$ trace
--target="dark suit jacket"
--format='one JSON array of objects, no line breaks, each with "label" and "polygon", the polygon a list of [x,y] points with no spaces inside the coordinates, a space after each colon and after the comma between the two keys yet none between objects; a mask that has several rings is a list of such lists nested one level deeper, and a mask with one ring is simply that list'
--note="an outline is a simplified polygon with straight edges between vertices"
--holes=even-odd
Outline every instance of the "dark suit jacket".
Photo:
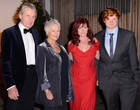
[{"label": "dark suit jacket", "polygon": [[[1,44],[2,52],[2,73],[5,85],[6,85],[6,89],[14,85],[15,85],[20,91],[23,85],[24,81],[24,80],[26,69],[26,61],[25,50],[21,34],[18,24],[14,26],[7,29],[3,31],[2,36]],[[32,33],[35,43],[36,47],[35,48],[36,51],[36,48],[40,41],[39,35],[37,31],[37,30],[32,29]]]},{"label": "dark suit jacket", "polygon": [[105,37],[105,30],[102,31],[96,34],[95,35],[96,38],[99,39],[100,43],[100,50],[99,48],[100,54],[100,58],[98,66],[98,77],[99,83],[102,87],[102,83],[104,83],[104,81],[110,79],[112,75],[116,74],[115,75],[122,78],[128,78],[133,79],[137,82],[139,81],[140,77],[140,70],[138,68],[139,64],[137,55],[136,44],[134,33],[127,30],[126,30],[119,28],[117,42],[115,52],[113,58],[111,59],[106,50],[104,45]]}]

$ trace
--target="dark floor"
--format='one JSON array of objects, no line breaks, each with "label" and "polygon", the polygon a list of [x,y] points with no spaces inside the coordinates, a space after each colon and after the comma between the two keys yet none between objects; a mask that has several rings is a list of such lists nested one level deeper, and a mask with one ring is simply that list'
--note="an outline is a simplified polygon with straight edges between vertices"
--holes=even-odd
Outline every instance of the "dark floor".
[{"label": "dark floor", "polygon": [[[95,106],[95,110],[105,110],[105,107],[103,102],[102,97],[100,94],[100,92],[97,88],[96,102]],[[5,96],[3,88],[3,85],[0,85],[0,110],[4,110],[4,105],[5,103],[4,102]],[[140,110],[140,90],[137,98],[137,110]],[[34,110],[43,110],[41,108],[35,105]]]},{"label": "dark floor", "polygon": [[[102,95],[100,90],[97,89],[96,96],[96,101],[95,110],[105,110],[105,107]],[[139,85],[139,92],[137,98],[137,110],[140,110],[140,83]]]}]

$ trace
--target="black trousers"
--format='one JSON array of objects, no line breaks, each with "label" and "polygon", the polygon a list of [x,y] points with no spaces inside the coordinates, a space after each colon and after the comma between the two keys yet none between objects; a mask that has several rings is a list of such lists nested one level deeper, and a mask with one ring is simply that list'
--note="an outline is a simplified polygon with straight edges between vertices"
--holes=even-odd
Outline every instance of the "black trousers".
[{"label": "black trousers", "polygon": [[19,99],[17,101],[13,100],[12,100],[8,98],[7,109],[8,110],[33,110],[34,100],[35,100],[35,96],[37,81],[37,76],[36,72],[35,67],[27,67],[26,75],[25,78],[24,85],[21,92],[19,94]]},{"label": "black trousers", "polygon": [[102,89],[104,97],[106,102],[107,108],[107,110],[136,110],[136,99],[138,92],[138,85],[133,79],[127,78],[118,77],[114,75],[111,79],[103,81],[105,82],[103,86],[103,89]]}]

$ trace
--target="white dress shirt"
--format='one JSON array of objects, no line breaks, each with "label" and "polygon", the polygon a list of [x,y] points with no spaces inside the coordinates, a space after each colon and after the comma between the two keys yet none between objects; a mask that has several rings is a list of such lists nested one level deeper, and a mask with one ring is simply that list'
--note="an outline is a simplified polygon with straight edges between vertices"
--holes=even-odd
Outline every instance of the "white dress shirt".
[{"label": "white dress shirt", "polygon": [[114,30],[113,32],[109,32],[109,29],[107,27],[105,34],[105,47],[109,56],[110,56],[110,35],[108,34],[113,33],[113,55],[115,52],[116,46],[118,33],[118,25]]},{"label": "white dress shirt", "polygon": [[24,32],[25,27],[20,23],[19,22],[19,26],[21,33],[24,45],[25,50],[26,58],[27,65],[35,65],[35,44],[32,34],[29,32],[28,31],[25,35]]}]

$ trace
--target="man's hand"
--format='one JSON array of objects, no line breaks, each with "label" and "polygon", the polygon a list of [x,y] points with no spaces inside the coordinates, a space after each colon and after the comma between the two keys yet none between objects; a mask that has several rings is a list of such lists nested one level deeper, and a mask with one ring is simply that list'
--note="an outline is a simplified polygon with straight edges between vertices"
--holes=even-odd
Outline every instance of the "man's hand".
[{"label": "man's hand", "polygon": [[16,86],[13,87],[8,90],[8,97],[13,100],[18,100],[19,94],[17,89]]}]

